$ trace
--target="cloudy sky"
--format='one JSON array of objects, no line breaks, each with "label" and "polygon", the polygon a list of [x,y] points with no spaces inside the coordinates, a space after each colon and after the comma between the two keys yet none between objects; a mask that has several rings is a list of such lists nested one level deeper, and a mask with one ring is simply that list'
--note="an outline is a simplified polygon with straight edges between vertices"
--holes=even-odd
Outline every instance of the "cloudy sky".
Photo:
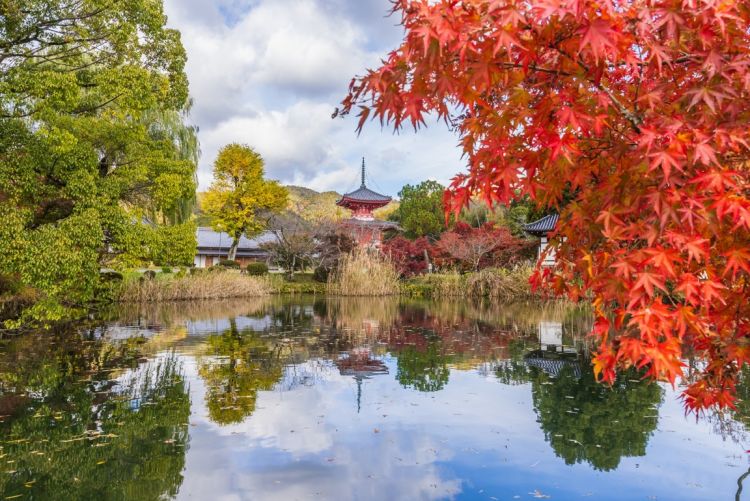
[{"label": "cloudy sky", "polygon": [[374,123],[369,125],[360,137],[355,134],[356,118],[331,119],[331,115],[345,95],[350,79],[376,63],[400,42],[402,32],[394,18],[386,17],[390,5],[388,0],[165,0],[170,26],[180,30],[189,58],[187,69],[194,103],[191,120],[199,126],[202,156],[199,172],[200,188],[204,189],[210,184],[212,163],[220,147],[231,142],[247,143],[257,149],[266,160],[268,175],[285,183],[301,185],[320,190],[346,191],[358,186],[358,170],[362,156],[367,158],[369,185],[395,196],[402,185],[432,179],[445,183],[464,167],[455,136],[441,123],[434,123],[417,134],[409,131],[396,135]]}]

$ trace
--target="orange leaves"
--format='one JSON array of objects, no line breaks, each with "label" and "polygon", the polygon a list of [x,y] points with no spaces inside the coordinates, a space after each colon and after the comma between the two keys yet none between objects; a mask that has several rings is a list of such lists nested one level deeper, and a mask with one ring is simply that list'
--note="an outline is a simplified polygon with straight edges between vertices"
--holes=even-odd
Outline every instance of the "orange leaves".
[{"label": "orange leaves", "polygon": [[743,2],[721,2],[720,8],[695,8],[694,2],[628,2],[620,3],[550,0],[482,0],[460,1],[399,0],[393,5],[405,28],[404,42],[376,69],[354,82],[344,103],[344,114],[361,107],[360,120],[378,119],[398,129],[409,122],[418,127],[430,113],[446,119],[459,136],[469,170],[454,179],[446,207],[456,212],[475,195],[492,202],[528,197],[560,217],[555,242],[558,267],[534,274],[534,287],[545,285],[571,298],[590,297],[595,301],[598,319],[592,334],[600,346],[594,362],[599,379],[612,382],[619,367],[639,366],[651,377],[672,380],[680,375],[683,348],[703,359],[697,378],[684,396],[688,406],[731,405],[734,371],[748,356],[736,333],[750,315],[750,131],[750,66],[747,62],[747,35],[750,31],[750,12]]}]

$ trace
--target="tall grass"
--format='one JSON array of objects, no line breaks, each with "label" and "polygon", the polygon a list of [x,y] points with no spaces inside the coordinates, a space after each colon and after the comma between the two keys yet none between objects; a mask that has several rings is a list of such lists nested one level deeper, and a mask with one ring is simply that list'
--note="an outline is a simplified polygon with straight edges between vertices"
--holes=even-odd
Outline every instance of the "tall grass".
[{"label": "tall grass", "polygon": [[469,297],[486,297],[506,301],[522,300],[534,297],[529,284],[529,278],[533,269],[529,267],[522,267],[512,270],[490,268],[468,274],[450,273],[426,275],[415,279],[406,284],[403,289],[404,295],[421,295],[438,298]]},{"label": "tall grass", "polygon": [[328,292],[332,294],[346,296],[383,296],[396,295],[400,293],[399,276],[393,263],[385,256],[378,252],[365,249],[355,249],[352,253],[343,257],[340,262],[338,270],[329,277]]},{"label": "tall grass", "polygon": [[254,277],[231,272],[212,272],[195,275],[159,277],[151,280],[145,279],[128,280],[122,286],[119,293],[119,301],[124,302],[139,303],[192,300],[217,299],[264,296],[272,293],[273,290],[268,280],[262,277]]}]

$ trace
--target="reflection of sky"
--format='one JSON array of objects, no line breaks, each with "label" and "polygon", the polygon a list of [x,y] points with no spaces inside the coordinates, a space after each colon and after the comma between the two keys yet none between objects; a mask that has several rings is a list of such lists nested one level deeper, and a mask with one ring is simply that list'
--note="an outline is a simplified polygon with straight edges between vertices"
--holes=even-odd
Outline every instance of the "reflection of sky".
[{"label": "reflection of sky", "polygon": [[[185,325],[190,335],[220,333],[229,329],[231,326],[229,319],[209,319],[207,320],[199,320],[187,321]],[[261,331],[271,326],[273,322],[271,316],[266,316],[259,318],[240,316],[235,317],[235,325],[239,331],[247,329],[257,331]]]},{"label": "reflection of sky", "polygon": [[537,492],[555,499],[611,499],[705,500],[733,498],[737,478],[748,468],[741,447],[714,435],[709,424],[686,418],[674,392],[667,390],[656,433],[650,438],[646,457],[623,458],[616,472],[598,472],[586,464],[567,466],[546,443],[531,402],[531,385],[506,386],[474,371],[451,371],[449,384],[437,393],[421,393],[401,387],[395,379],[396,359],[386,358],[389,373],[363,381],[361,413],[357,413],[357,388],[354,378],[341,376],[334,368],[313,360],[293,369],[302,374],[314,374],[315,385],[278,385],[288,389],[260,393],[255,413],[241,424],[222,427],[209,421],[203,397],[206,389],[198,376],[195,360],[186,356],[184,365],[192,391],[191,439],[180,498],[221,500],[262,499],[533,499]]}]

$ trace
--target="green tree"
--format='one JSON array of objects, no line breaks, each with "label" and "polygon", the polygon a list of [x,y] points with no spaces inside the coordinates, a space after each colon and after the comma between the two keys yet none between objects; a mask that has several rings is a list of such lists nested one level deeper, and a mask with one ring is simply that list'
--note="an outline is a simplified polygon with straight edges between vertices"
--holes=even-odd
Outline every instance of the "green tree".
[{"label": "green tree", "polygon": [[264,161],[260,155],[248,146],[237,144],[230,144],[221,149],[214,164],[214,181],[203,199],[203,209],[212,219],[214,230],[227,232],[233,240],[228,256],[228,260],[235,260],[238,246],[242,235],[252,236],[261,232],[268,225],[267,213],[278,213],[288,205],[288,191],[277,182],[264,179]]},{"label": "green tree", "polygon": [[398,221],[408,236],[412,238],[426,236],[437,237],[446,229],[445,212],[443,204],[443,195],[445,191],[445,187],[435,181],[427,180],[415,186],[405,185],[399,193],[400,203],[398,208],[393,214],[394,218]]},{"label": "green tree", "polygon": [[[178,31],[167,29],[161,0],[62,0],[5,0],[0,5],[0,216],[4,223],[0,229],[0,274],[16,276],[21,284],[37,289],[39,301],[24,313],[23,320],[52,321],[71,314],[71,306],[83,306],[96,296],[100,267],[149,260],[157,253],[154,236],[162,223],[184,223],[186,205],[194,198],[196,161],[190,150],[197,151],[195,130],[183,124],[189,101],[184,65],[186,58]],[[188,250],[194,243],[181,240]]]}]

